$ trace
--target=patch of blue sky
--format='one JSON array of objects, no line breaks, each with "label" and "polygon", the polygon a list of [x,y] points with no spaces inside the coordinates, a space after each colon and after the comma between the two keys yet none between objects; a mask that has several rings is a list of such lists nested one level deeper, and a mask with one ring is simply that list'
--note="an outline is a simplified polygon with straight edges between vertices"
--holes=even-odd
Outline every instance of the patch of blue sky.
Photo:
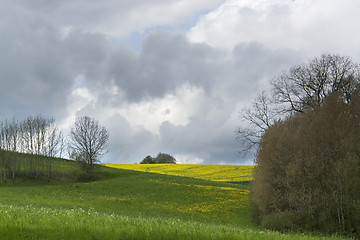
[{"label": "patch of blue sky", "polygon": [[191,28],[195,26],[200,18],[208,13],[214,9],[208,9],[195,14],[190,18],[185,19],[184,21],[180,21],[178,24],[172,25],[159,25],[148,28],[141,32],[137,31],[132,31],[128,36],[120,38],[118,38],[112,43],[121,43],[126,45],[138,52],[141,52],[142,42],[145,36],[152,31],[159,29],[165,30],[170,32],[173,33],[182,33],[186,34]]}]

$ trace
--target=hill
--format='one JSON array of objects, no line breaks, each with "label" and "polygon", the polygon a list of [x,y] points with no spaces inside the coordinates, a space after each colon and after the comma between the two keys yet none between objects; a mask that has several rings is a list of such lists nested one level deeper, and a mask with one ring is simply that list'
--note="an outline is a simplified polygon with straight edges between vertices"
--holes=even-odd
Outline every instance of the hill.
[{"label": "hill", "polygon": [[[96,181],[81,182],[63,181],[39,181],[27,179],[13,183],[11,181],[1,182],[0,187],[0,231],[2,239],[270,239],[322,239],[324,238],[265,231],[261,231],[251,223],[249,216],[249,187],[247,183],[235,184],[183,177],[98,166],[96,170],[98,177]],[[328,239],[340,239],[332,236]]]},{"label": "hill", "polygon": [[149,172],[168,175],[187,177],[200,179],[221,182],[229,182],[233,183],[238,182],[248,182],[252,180],[252,171],[254,166],[248,165],[214,165],[192,164],[102,164],[102,165],[114,168],[131,170],[145,172]]}]

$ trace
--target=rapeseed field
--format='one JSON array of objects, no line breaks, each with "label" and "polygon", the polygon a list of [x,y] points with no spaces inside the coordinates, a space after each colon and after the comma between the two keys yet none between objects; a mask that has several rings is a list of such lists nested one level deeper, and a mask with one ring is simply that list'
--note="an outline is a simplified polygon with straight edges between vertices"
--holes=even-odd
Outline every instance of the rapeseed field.
[{"label": "rapeseed field", "polygon": [[254,166],[250,165],[211,165],[189,164],[116,164],[108,163],[102,165],[114,168],[130,170],[145,172],[150,172],[159,174],[172,175],[177,176],[194,178],[213,181],[222,182],[246,182],[252,180],[252,172]]}]

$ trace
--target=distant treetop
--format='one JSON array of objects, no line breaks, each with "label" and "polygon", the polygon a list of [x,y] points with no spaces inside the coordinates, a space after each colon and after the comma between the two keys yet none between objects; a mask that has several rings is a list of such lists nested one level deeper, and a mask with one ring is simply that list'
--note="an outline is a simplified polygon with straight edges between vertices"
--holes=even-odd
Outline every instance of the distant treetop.
[{"label": "distant treetop", "polygon": [[150,156],[146,156],[140,163],[141,164],[166,164],[164,163],[176,164],[176,159],[172,156],[170,154],[162,153],[161,152],[154,158]]}]

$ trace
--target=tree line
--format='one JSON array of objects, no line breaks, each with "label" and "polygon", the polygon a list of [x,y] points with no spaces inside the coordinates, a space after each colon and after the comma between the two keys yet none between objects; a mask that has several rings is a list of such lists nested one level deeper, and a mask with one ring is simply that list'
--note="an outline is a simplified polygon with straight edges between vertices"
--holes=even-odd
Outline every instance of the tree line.
[{"label": "tree line", "polygon": [[353,62],[349,57],[345,57],[334,54],[325,54],[320,57],[312,59],[308,63],[296,66],[274,78],[271,84],[272,88],[270,96],[263,92],[253,101],[251,106],[243,110],[243,118],[250,124],[238,130],[238,138],[245,144],[244,151],[257,146],[257,151],[255,163],[254,181],[252,185],[252,200],[254,207],[253,217],[257,223],[266,228],[281,230],[310,230],[337,233],[360,237],[360,130],[360,69],[358,64]]},{"label": "tree line", "polygon": [[[77,118],[73,127],[67,138],[56,124],[54,118],[45,118],[41,116],[30,116],[19,122],[14,118],[11,120],[3,120],[0,124],[0,173],[3,181],[10,179],[14,180],[17,176],[37,178],[42,177],[51,178],[57,170],[54,169],[54,165],[55,157],[62,157],[66,150],[70,158],[79,162],[81,167],[89,173],[92,171],[94,165],[106,151],[109,135],[105,127],[100,126],[99,122],[87,116]],[[26,153],[24,154],[14,154],[16,153]]]},{"label": "tree line", "polygon": [[0,149],[10,151],[27,153],[48,156],[53,157],[57,156],[61,157],[63,153],[65,145],[64,144],[64,136],[62,132],[56,124],[54,118],[45,118],[41,116],[30,116],[22,121],[19,121],[14,118],[11,120],[5,120],[0,123]]}]

